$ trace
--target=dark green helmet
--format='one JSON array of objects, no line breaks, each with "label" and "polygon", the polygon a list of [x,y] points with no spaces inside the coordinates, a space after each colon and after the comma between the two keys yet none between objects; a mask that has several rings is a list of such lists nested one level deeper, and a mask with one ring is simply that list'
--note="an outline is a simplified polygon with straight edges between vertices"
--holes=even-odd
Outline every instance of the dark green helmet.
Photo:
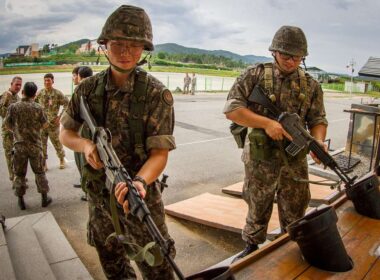
[{"label": "dark green helmet", "polygon": [[308,55],[307,46],[307,42],[306,37],[304,33],[301,28],[293,26],[282,26],[275,34],[273,38],[272,43],[269,48],[270,51],[278,51],[289,55],[298,56],[304,57]]},{"label": "dark green helmet", "polygon": [[154,47],[152,41],[153,40],[152,29],[151,23],[149,18],[145,11],[141,8],[133,6],[127,5],[122,5],[109,16],[107,20],[97,41],[100,44],[105,44],[107,40],[127,40],[143,42],[144,44],[144,50],[153,51]]}]

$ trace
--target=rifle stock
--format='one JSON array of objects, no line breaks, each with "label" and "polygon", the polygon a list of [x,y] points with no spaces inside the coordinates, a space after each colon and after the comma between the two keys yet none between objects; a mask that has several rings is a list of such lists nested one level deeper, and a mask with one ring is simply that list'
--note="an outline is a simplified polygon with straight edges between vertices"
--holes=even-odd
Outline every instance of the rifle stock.
[{"label": "rifle stock", "polygon": [[144,223],[153,239],[159,246],[161,251],[179,278],[180,279],[185,279],[182,273],[170,255],[170,250],[173,245],[172,240],[165,240],[152,218],[149,210],[146,204],[139,194],[133,184],[132,179],[116,154],[112,146],[112,136],[109,130],[102,127],[98,126],[90,111],[88,104],[82,95],[80,97],[80,116],[88,125],[92,135],[92,141],[96,144],[98,153],[104,167],[107,178],[111,183],[110,195],[114,195],[114,188],[117,183],[124,182],[127,184],[129,190],[127,194],[126,199],[128,200],[130,213],[138,218],[142,222]]}]

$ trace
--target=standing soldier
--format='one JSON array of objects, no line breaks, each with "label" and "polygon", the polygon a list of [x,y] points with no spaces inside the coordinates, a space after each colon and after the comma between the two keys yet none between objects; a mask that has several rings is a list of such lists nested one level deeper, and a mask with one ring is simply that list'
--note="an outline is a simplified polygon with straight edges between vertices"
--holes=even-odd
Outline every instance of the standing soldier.
[{"label": "standing soldier", "polygon": [[[47,148],[48,139],[49,137],[55,149],[60,162],[59,168],[64,170],[65,166],[65,160],[64,162],[65,153],[62,145],[59,140],[59,123],[62,113],[66,110],[68,103],[68,98],[64,96],[62,92],[52,87],[54,83],[54,78],[53,74],[49,73],[44,75],[44,84],[45,88],[41,90],[36,98],[36,102],[40,104],[44,110],[46,115],[47,115],[49,126],[43,129],[41,136],[42,136],[42,144],[44,156],[44,166],[45,172],[47,169]],[[62,111],[59,115],[60,106],[64,106]]]},{"label": "standing soldier", "polygon": [[[170,238],[166,224],[161,192],[160,183],[157,179],[166,166],[169,151],[176,147],[173,135],[174,121],[173,99],[170,91],[159,81],[137,66],[143,51],[150,51],[154,49],[152,41],[152,29],[149,17],[143,9],[123,4],[109,16],[98,39],[98,43],[105,46],[105,52],[110,64],[109,68],[81,82],[76,89],[67,110],[62,116],[60,138],[61,142],[74,151],[84,153],[86,161],[82,170],[89,201],[89,209],[88,240],[89,244],[96,247],[103,270],[108,279],[137,279],[129,259],[131,251],[137,252],[136,246],[122,245],[116,238],[111,238],[106,242],[108,236],[115,232],[111,217],[121,222],[126,241],[143,246],[152,241],[151,237],[145,225],[136,217],[131,214],[126,214],[118,208],[118,218],[110,208],[110,199],[116,199],[107,189],[106,177],[89,129],[80,116],[80,95],[85,98],[98,125],[105,127],[112,135],[112,145],[121,162],[133,179],[133,184],[144,199],[158,228],[165,239]],[[144,279],[174,279],[173,271],[166,259],[162,264],[152,267],[143,261],[136,262]],[[127,191],[124,183],[116,185],[120,199]],[[78,134],[78,130],[83,125],[82,138]],[[174,246],[170,255],[175,256]],[[125,203],[123,209],[128,210]]]},{"label": "standing soldier", "polygon": [[197,82],[197,76],[196,78],[195,73],[192,74],[191,85],[191,95],[194,95],[195,93]]},{"label": "standing soldier", "polygon": [[191,79],[189,75],[188,74],[187,72],[184,78],[184,88],[183,93],[185,94],[189,94],[189,88],[191,81]]},{"label": "standing soldier", "polygon": [[[235,260],[241,258],[258,249],[258,245],[265,241],[269,221],[271,216],[275,195],[277,195],[277,202],[282,232],[292,222],[304,216],[310,197],[308,178],[308,168],[306,159],[307,149],[292,157],[285,152],[284,148],[291,138],[283,128],[280,123],[268,117],[268,110],[261,105],[248,103],[248,98],[256,85],[261,87],[279,110],[298,114],[304,126],[308,128],[312,136],[323,145],[326,134],[327,123],[323,100],[323,93],[319,83],[298,66],[308,54],[306,37],[300,28],[291,26],[283,26],[277,31],[269,48],[275,61],[271,63],[261,64],[255,67],[251,67],[237,79],[229,93],[224,111],[227,118],[242,126],[248,127],[248,135],[246,139],[242,157],[245,167],[245,177],[243,189],[243,197],[248,205],[248,212],[245,226],[242,233],[243,239],[247,244],[246,248]],[[315,161],[320,162],[312,153],[311,155]]]},{"label": "standing soldier", "polygon": [[25,210],[24,196],[27,188],[25,180],[27,170],[28,160],[35,175],[35,181],[39,192],[42,196],[42,207],[46,207],[53,201],[47,194],[49,190],[48,182],[43,167],[43,159],[41,139],[41,129],[48,126],[47,119],[40,105],[34,102],[34,100],[37,90],[37,86],[32,82],[26,82],[22,94],[22,100],[9,106],[7,114],[4,121],[5,126],[14,133],[14,143],[13,147],[14,153],[14,170],[15,178],[13,184],[13,188],[18,199],[18,203],[21,210]]},{"label": "standing soldier", "polygon": [[[19,99],[18,93],[22,86],[22,78],[16,75],[12,80],[9,90],[4,92],[1,96],[0,101],[0,116],[4,119],[7,112],[8,107],[13,103],[17,102],[20,98]],[[6,161],[8,168],[9,178],[12,182],[14,178],[12,167],[12,158],[13,136],[13,132],[6,128],[3,120],[2,129],[3,147],[5,153]]]}]

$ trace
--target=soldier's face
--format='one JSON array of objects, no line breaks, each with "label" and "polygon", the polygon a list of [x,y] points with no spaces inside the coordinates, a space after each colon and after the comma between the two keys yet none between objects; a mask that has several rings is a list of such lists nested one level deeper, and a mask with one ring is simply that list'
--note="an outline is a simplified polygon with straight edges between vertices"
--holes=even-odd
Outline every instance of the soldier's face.
[{"label": "soldier's face", "polygon": [[78,85],[79,83],[79,75],[78,75],[74,73],[73,75],[72,73],[72,80],[74,85]]},{"label": "soldier's face", "polygon": [[11,84],[11,85],[10,89],[12,93],[18,93],[20,90],[22,86],[22,80],[18,79],[15,79]]},{"label": "soldier's face", "polygon": [[126,69],[130,69],[134,68],[140,59],[142,53],[144,49],[144,45],[140,42],[133,41],[127,40],[111,40],[107,42],[107,48],[108,56],[112,63],[121,68]]},{"label": "soldier's face", "polygon": [[291,73],[295,71],[299,66],[302,60],[302,57],[297,57],[286,55],[284,55],[278,52],[275,52],[275,57],[279,65],[281,70],[286,73]]},{"label": "soldier's face", "polygon": [[53,79],[49,78],[44,78],[44,85],[46,89],[51,89],[53,85],[54,81]]}]

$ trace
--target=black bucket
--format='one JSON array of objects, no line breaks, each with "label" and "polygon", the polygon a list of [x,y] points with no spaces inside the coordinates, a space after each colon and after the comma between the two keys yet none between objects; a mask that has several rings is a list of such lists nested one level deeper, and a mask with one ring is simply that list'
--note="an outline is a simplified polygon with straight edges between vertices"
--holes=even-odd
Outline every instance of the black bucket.
[{"label": "black bucket", "polygon": [[372,172],[367,174],[361,178],[351,187],[346,189],[346,193],[348,198],[352,201],[357,212],[362,215],[372,218],[376,219],[380,219],[380,199],[379,182],[378,177]]},{"label": "black bucket", "polygon": [[336,225],[338,218],[333,207],[328,207],[317,210],[294,222],[287,227],[291,240],[296,241],[306,261],[310,264],[321,269],[334,272],[343,272],[353,269],[353,264],[351,258],[348,256]]},{"label": "black bucket", "polygon": [[235,280],[235,279],[230,270],[228,266],[222,266],[224,267],[219,267],[207,270],[194,274],[190,276],[186,277],[186,280]]}]

